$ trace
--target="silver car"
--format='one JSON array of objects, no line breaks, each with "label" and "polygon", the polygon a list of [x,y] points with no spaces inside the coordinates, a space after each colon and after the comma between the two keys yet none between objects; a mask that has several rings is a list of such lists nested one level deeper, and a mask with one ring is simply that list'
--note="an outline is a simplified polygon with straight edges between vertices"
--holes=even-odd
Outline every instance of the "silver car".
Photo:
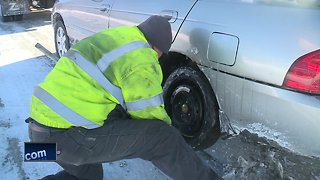
[{"label": "silver car", "polygon": [[160,61],[163,69],[164,79],[163,85],[166,110],[173,120],[173,125],[177,127],[191,146],[201,149],[211,146],[221,135],[245,129],[275,141],[293,151],[307,155],[320,156],[320,24],[320,0],[314,0],[174,0],[155,0],[151,1],[139,0],[61,0],[55,3],[52,14],[52,19],[57,53],[60,57],[76,42],[94,33],[107,28],[125,25],[136,25],[152,15],[156,14],[167,17],[172,26],[173,40],[172,48],[167,56],[163,56]]}]

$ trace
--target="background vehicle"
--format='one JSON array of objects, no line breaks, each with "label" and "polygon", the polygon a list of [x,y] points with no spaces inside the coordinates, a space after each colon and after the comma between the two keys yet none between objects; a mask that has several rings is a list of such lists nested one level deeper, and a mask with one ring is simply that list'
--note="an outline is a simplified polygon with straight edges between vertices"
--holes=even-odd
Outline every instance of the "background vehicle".
[{"label": "background vehicle", "polygon": [[29,0],[30,5],[32,5],[34,7],[48,8],[52,8],[55,2],[55,0]]},{"label": "background vehicle", "polygon": [[23,16],[23,14],[26,14],[30,12],[29,9],[29,5],[28,1],[22,0],[0,0],[0,16],[2,16],[2,20],[5,22],[15,20],[20,21],[18,20],[22,20]]},{"label": "background vehicle", "polygon": [[179,0],[175,1],[163,0],[148,1],[112,0],[88,1],[72,1],[58,2],[53,9],[52,18],[54,29],[57,54],[61,56],[73,43],[102,29],[123,25],[136,25],[151,15],[158,14],[170,19],[174,39],[169,55],[161,58],[161,63],[164,74],[164,95],[166,108],[173,121],[174,125],[179,129],[189,143],[196,148],[205,148],[213,144],[221,132],[227,132],[232,129],[230,125],[240,129],[245,128],[274,140],[294,151],[309,155],[320,156],[320,50],[320,37],[319,33],[320,25],[320,4],[319,0],[294,1],[290,0],[233,0]]},{"label": "background vehicle", "polygon": [[23,19],[23,15],[31,12],[30,10],[30,6],[37,8],[52,8],[54,4],[55,0],[0,0],[0,16],[2,16],[2,20],[5,22],[11,21],[16,20],[14,21],[19,21]]}]

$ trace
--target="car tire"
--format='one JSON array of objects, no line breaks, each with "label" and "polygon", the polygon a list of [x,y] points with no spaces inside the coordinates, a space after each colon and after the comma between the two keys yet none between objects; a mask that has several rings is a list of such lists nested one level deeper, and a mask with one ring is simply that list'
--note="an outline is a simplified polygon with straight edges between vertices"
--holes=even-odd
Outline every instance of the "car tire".
[{"label": "car tire", "polygon": [[196,70],[190,67],[180,67],[172,72],[164,83],[164,98],[165,108],[172,120],[172,125],[176,127],[181,133],[187,142],[190,145],[197,150],[201,150],[212,146],[218,139],[220,135],[220,129],[218,117],[218,106],[217,101],[210,85],[203,74]]},{"label": "car tire", "polygon": [[66,29],[62,21],[60,20],[58,20],[54,25],[54,36],[56,52],[58,56],[59,57],[60,57],[67,52],[70,48],[70,44]]}]

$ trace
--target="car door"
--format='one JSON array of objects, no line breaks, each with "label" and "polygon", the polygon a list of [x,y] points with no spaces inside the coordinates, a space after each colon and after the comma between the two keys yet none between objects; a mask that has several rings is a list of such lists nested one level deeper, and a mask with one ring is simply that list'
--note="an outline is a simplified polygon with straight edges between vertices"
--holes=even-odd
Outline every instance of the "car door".
[{"label": "car door", "polygon": [[114,3],[110,16],[109,25],[111,27],[127,25],[137,25],[145,20],[152,15],[159,15],[164,16],[168,18],[171,24],[173,32],[173,38],[177,33],[179,28],[184,19],[196,1],[197,0],[178,0],[174,1],[170,0],[154,0],[150,1],[140,0],[119,0]]},{"label": "car door", "polygon": [[75,1],[71,1],[64,5],[69,7],[63,10],[69,12],[64,13],[64,19],[65,23],[68,27],[67,26],[68,33],[73,35],[77,41],[91,35],[103,29],[108,28],[109,15],[112,4],[115,0],[79,0]]}]

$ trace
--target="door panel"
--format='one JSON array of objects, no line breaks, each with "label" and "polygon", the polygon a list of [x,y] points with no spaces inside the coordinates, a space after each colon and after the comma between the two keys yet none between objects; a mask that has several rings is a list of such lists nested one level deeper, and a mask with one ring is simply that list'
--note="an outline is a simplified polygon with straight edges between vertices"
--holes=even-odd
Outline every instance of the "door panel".
[{"label": "door panel", "polygon": [[102,30],[108,27],[109,16],[111,7],[114,0],[78,0],[76,1],[71,1],[70,3],[66,3],[67,8],[64,8],[65,13],[64,14],[64,19],[65,23],[68,27],[67,28],[68,34],[77,40],[82,39],[94,33]]},{"label": "door panel", "polygon": [[155,0],[151,1],[139,0],[131,1],[133,0],[119,0],[115,2],[111,12],[109,23],[110,27],[120,26],[127,25],[137,25],[145,20],[152,15],[160,15],[168,17],[169,21],[171,24],[173,32],[173,36],[174,38],[179,28],[185,17],[189,11],[192,7],[196,0],[178,0],[174,1],[170,0]]}]

